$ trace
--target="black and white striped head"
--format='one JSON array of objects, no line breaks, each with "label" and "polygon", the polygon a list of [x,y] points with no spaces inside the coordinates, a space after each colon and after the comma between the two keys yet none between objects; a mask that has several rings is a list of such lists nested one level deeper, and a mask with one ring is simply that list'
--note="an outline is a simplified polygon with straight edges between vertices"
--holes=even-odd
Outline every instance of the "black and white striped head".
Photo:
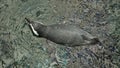
[{"label": "black and white striped head", "polygon": [[25,18],[27,21],[34,35],[39,36],[41,35],[43,30],[42,30],[44,26],[43,23],[39,22],[36,22],[31,20],[27,18]]}]

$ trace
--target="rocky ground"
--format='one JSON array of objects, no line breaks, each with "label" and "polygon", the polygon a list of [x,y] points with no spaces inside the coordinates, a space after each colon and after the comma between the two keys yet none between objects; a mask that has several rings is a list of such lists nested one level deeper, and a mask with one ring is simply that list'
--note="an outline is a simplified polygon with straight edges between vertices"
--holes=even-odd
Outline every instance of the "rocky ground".
[{"label": "rocky ground", "polygon": [[[0,0],[0,68],[120,68],[120,17],[120,1],[118,0]],[[34,36],[26,23],[25,19],[24,18],[27,17],[33,19],[31,20],[43,22],[44,24],[67,23],[77,23],[79,24],[81,28],[95,36],[98,37],[103,44],[102,47],[97,44],[98,45],[87,46],[71,47],[67,47],[60,45],[54,43],[45,39],[43,38],[38,38]]]}]

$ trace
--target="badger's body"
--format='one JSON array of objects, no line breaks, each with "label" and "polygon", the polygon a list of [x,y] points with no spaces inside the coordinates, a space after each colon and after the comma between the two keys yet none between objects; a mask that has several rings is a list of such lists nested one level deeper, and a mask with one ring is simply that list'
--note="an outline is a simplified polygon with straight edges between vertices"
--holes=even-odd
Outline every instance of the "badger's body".
[{"label": "badger's body", "polygon": [[26,18],[26,19],[29,23],[30,27],[31,27],[34,34],[40,37],[42,37],[52,41],[58,44],[60,44],[70,46],[80,46],[84,45],[97,44],[99,42],[98,38],[93,37],[92,35],[85,31],[81,29],[78,25],[74,24],[58,24],[48,25],[44,25],[40,23],[32,21],[31,20]]}]

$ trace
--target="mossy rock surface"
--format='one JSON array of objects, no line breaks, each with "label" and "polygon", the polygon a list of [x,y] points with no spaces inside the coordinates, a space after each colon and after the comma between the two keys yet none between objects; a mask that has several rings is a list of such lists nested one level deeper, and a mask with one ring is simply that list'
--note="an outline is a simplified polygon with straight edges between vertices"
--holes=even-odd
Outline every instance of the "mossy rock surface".
[{"label": "mossy rock surface", "polygon": [[[67,0],[0,0],[0,68],[5,67],[14,68],[12,67],[23,68],[74,68],[119,68],[120,66],[120,58],[119,60],[120,54],[120,18],[120,5],[120,1],[118,0]],[[33,20],[42,22],[47,25],[58,23],[75,23],[79,24],[81,28],[82,28],[93,35],[99,38],[103,43],[105,48],[100,48],[100,46],[99,45],[74,47],[67,47],[60,45],[54,43],[50,41],[46,42],[46,39],[40,38],[33,36],[33,35],[28,25],[26,24],[25,17],[31,18]]]}]

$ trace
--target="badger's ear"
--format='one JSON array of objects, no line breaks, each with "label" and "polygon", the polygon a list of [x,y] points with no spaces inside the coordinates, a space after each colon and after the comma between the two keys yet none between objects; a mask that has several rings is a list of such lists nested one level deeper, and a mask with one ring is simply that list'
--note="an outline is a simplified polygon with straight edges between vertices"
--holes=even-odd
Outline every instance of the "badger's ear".
[{"label": "badger's ear", "polygon": [[40,23],[41,25],[45,25],[41,22],[35,21],[36,23]]}]

